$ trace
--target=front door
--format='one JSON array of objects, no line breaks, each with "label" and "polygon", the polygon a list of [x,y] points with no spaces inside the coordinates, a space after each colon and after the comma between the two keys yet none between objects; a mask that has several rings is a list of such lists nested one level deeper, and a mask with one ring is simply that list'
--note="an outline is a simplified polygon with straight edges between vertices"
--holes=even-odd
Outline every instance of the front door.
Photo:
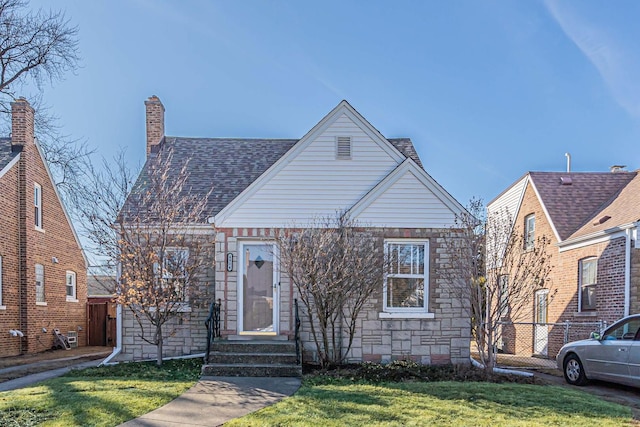
[{"label": "front door", "polygon": [[540,290],[535,292],[535,307],[534,344],[534,353],[539,355],[546,356],[548,355],[548,297],[549,290]]},{"label": "front door", "polygon": [[240,243],[239,263],[241,275],[239,277],[238,293],[239,311],[238,321],[240,334],[251,335],[275,335],[278,331],[278,313],[279,287],[276,251],[276,247],[273,243],[252,242]]}]

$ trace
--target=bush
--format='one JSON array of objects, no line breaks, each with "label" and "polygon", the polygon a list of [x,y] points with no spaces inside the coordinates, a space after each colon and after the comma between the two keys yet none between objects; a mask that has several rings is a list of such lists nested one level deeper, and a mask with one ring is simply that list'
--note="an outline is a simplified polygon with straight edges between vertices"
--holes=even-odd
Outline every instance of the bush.
[{"label": "bush", "polygon": [[532,384],[541,382],[531,377],[490,373],[485,370],[466,365],[424,365],[408,360],[398,360],[385,364],[366,362],[359,364],[347,365],[326,369],[306,366],[304,371],[308,374],[305,379],[314,384],[322,384],[334,382],[334,380],[347,380],[355,382],[370,382],[374,383],[385,382],[420,381],[426,382],[445,381],[454,381],[463,382],[467,381],[482,382],[504,383],[506,382]]}]

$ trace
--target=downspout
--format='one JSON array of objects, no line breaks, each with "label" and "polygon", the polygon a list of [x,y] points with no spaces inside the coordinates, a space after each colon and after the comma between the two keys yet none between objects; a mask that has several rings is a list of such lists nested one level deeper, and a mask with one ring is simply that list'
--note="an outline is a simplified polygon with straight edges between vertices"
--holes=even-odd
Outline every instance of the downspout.
[{"label": "downspout", "polygon": [[[116,308],[116,347],[114,347],[112,353],[103,360],[98,366],[102,366],[110,363],[110,361],[116,357],[120,353],[122,349],[122,305],[118,304]],[[118,262],[117,269],[117,278],[119,283],[121,273],[120,265]],[[115,362],[111,362],[112,364]]]},{"label": "downspout", "polygon": [[625,271],[624,294],[624,316],[628,316],[630,313],[630,299],[631,277],[631,245],[632,229],[628,227],[625,231]]}]

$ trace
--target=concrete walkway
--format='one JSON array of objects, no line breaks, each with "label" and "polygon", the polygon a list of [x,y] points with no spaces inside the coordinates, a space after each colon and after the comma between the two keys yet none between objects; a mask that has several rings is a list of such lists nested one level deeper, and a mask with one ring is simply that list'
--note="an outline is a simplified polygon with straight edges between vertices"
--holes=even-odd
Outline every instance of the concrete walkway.
[{"label": "concrete walkway", "polygon": [[166,427],[189,426],[218,426],[232,419],[237,418],[271,405],[292,394],[300,387],[301,382],[299,378],[281,377],[201,377],[198,383],[180,396],[164,406],[133,420],[120,425],[126,427]]},{"label": "concrete walkway", "polygon": [[[97,366],[103,360],[101,359],[79,363],[74,365],[46,371],[40,372],[0,383],[0,392],[12,390],[25,387],[44,380],[61,376],[70,371],[76,369],[83,369]],[[32,364],[0,369],[0,372],[4,371],[11,372],[33,366],[45,366],[49,361],[45,361]]]}]

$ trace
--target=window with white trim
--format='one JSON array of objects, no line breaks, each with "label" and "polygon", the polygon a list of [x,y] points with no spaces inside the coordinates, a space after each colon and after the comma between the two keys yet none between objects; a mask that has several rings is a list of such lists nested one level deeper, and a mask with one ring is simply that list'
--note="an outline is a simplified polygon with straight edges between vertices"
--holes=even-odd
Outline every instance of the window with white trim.
[{"label": "window with white trim", "polygon": [[580,311],[591,311],[596,310],[597,298],[596,294],[597,278],[597,258],[594,257],[585,259],[579,261],[579,305]]},{"label": "window with white trim", "polygon": [[428,262],[429,245],[427,241],[406,241],[398,240],[385,242],[385,251],[388,263],[388,267],[384,279],[384,286],[383,301],[384,311],[391,312],[428,312],[428,273],[429,269]]},{"label": "window with white trim", "polygon": [[76,273],[72,271],[66,271],[66,301],[77,301],[76,278]]},{"label": "window with white trim", "polygon": [[[159,259],[154,265],[154,271],[157,277],[165,284],[172,284],[178,300],[188,301],[186,285],[187,265],[189,253],[188,249],[184,248],[166,248],[158,254]],[[162,264],[162,270],[158,267]]]},{"label": "window with white trim", "polygon": [[36,299],[36,303],[45,303],[45,294],[44,271],[44,266],[40,264],[35,264],[35,283]]},{"label": "window with white trim", "polygon": [[34,224],[37,229],[42,229],[42,188],[40,184],[34,183]]},{"label": "window with white trim", "polygon": [[535,214],[530,214],[525,217],[525,222],[524,227],[525,225],[524,242],[524,249],[529,250],[533,249],[535,245]]}]

